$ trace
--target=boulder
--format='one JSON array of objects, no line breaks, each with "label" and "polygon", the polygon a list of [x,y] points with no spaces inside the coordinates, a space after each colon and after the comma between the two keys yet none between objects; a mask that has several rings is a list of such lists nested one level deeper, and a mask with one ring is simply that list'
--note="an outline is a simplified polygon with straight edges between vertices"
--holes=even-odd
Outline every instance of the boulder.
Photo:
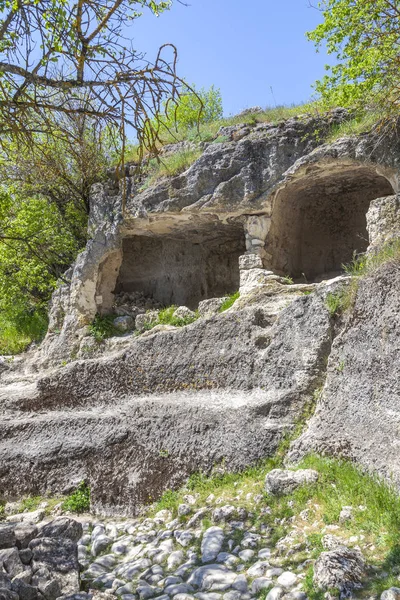
[{"label": "boulder", "polygon": [[149,325],[157,323],[158,317],[158,310],[150,310],[143,314],[138,314],[135,320],[135,328],[140,332],[145,331]]},{"label": "boulder", "polygon": [[82,524],[75,520],[67,517],[59,517],[39,528],[38,533],[36,537],[57,538],[61,538],[68,539],[76,543],[82,537],[83,533]]},{"label": "boulder", "polygon": [[193,571],[188,580],[189,584],[203,591],[223,591],[231,587],[237,577],[237,574],[223,566],[219,564],[210,564],[196,569]]},{"label": "boulder", "polygon": [[196,315],[194,311],[190,310],[188,307],[184,306],[180,306],[174,311],[173,316],[174,317],[182,319],[195,319]]},{"label": "boulder", "polygon": [[315,470],[309,469],[294,470],[280,469],[274,469],[267,474],[265,481],[265,490],[272,495],[280,495],[289,494],[299,487],[305,485],[313,485],[318,479],[318,474]]},{"label": "boulder", "polygon": [[218,314],[223,303],[227,300],[227,296],[219,298],[213,298],[201,301],[198,307],[198,311],[201,317],[205,317],[215,315],[213,314]]},{"label": "boulder", "polygon": [[314,574],[313,581],[316,588],[320,588],[325,590],[336,589],[342,594],[346,594],[361,586],[362,580],[365,575],[365,561],[360,551],[348,548],[343,545],[333,550],[321,553],[314,566]]},{"label": "boulder", "polygon": [[387,590],[383,591],[380,597],[380,600],[400,600],[400,588],[394,587],[392,587]]},{"label": "boulder", "polygon": [[[59,538],[43,537],[31,541],[29,546],[33,553],[32,564],[32,568],[35,575],[39,571],[47,572],[46,570],[51,573],[51,579],[56,581],[59,585],[60,591],[59,595],[73,594],[79,592],[80,587],[79,582],[79,567],[77,555],[77,546],[72,540],[64,538]],[[46,593],[51,594],[54,593],[49,589]]]},{"label": "boulder", "polygon": [[220,553],[224,539],[224,532],[222,528],[218,527],[210,527],[204,532],[201,544],[202,560],[203,563],[210,562],[216,559],[217,555]]},{"label": "boulder", "polygon": [[124,315],[126,316],[120,316],[114,319],[113,324],[115,328],[119,331],[123,333],[133,330],[135,326],[135,322],[133,318],[128,315]]},{"label": "boulder", "polygon": [[14,546],[16,542],[14,530],[14,527],[5,525],[0,525],[0,550],[3,549],[15,547]]},{"label": "boulder", "polygon": [[24,571],[24,567],[20,559],[17,547],[0,550],[0,571],[2,568],[5,572],[11,579],[18,575],[20,572]]}]

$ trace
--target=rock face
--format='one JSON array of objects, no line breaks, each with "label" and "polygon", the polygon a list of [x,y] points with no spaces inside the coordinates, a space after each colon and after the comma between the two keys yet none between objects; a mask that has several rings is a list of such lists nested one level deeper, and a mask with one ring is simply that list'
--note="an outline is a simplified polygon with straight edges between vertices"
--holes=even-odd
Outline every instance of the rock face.
[{"label": "rock face", "polygon": [[335,339],[329,361],[327,378],[322,397],[306,432],[293,446],[291,458],[296,459],[311,451],[344,456],[384,475],[392,474],[400,485],[398,442],[400,383],[398,375],[400,360],[400,338],[398,334],[400,323],[398,300],[400,292],[400,268],[397,262],[389,263],[381,267],[372,275],[361,281],[355,301],[354,307],[342,333]]},{"label": "rock face", "polygon": [[[94,511],[130,514],[195,471],[210,472],[215,465],[238,470],[274,453],[284,434],[294,428],[325,381],[328,363],[326,386],[308,430],[292,448],[292,460],[314,450],[347,456],[400,480],[398,442],[399,348],[397,299],[400,291],[400,279],[397,263],[387,265],[361,283],[353,312],[344,325],[328,309],[330,296],[351,281],[342,277],[343,265],[359,252],[374,252],[400,235],[398,188],[400,153],[396,134],[384,141],[374,133],[340,139],[331,144],[321,144],[331,127],[347,118],[347,111],[337,110],[325,118],[301,117],[276,125],[270,123],[222,128],[223,143],[204,145],[201,157],[184,173],[143,190],[128,169],[122,182],[111,180],[93,187],[88,245],[53,296],[48,335],[39,350],[12,364],[0,361],[0,490],[8,500],[24,494],[68,492],[84,479],[90,483]],[[122,335],[101,343],[90,334],[94,316],[111,316]],[[178,306],[174,325],[159,322],[160,307]],[[223,301],[240,290],[240,296],[227,312],[219,313]],[[270,486],[283,489],[294,484],[278,477]],[[177,321],[187,321],[201,316],[189,326],[176,328]],[[255,576],[263,577],[263,566],[257,565]]]},{"label": "rock face", "polygon": [[290,429],[320,383],[320,374],[330,350],[332,333],[331,320],[321,295],[302,296],[292,293],[285,300],[292,303],[275,318],[275,297],[269,298],[262,304],[198,321],[184,328],[137,338],[123,352],[92,361],[78,361],[36,382],[10,396],[10,386],[4,387],[1,405],[4,416],[0,424],[0,487],[8,498],[31,492],[40,493],[68,490],[85,478],[91,483],[93,508],[106,512],[133,513],[151,497],[155,498],[165,489],[179,483],[193,471],[208,470],[222,461],[228,469],[240,469],[274,452],[284,432]]},{"label": "rock face", "polygon": [[399,155],[396,136],[384,142],[373,134],[359,137],[348,137],[326,145],[320,144],[331,127],[347,118],[347,111],[335,110],[326,118],[294,118],[280,124],[260,123],[253,126],[222,128],[220,134],[228,141],[204,146],[202,155],[185,173],[142,190],[128,171],[124,182],[111,181],[94,186],[89,224],[90,240],[67,277],[72,283],[60,287],[54,295],[48,336],[37,357],[37,363],[46,366],[78,354],[86,344],[87,326],[97,313],[106,314],[115,310],[119,317],[127,314],[116,301],[121,295],[142,294],[163,305],[187,306],[191,310],[197,309],[200,302],[235,292],[240,286],[246,292],[259,285],[272,273],[310,281],[329,272],[341,272],[342,264],[351,261],[354,252],[364,252],[368,246],[366,214],[373,201],[370,225],[371,242],[383,233],[396,224],[396,201],[392,198],[398,187]]}]

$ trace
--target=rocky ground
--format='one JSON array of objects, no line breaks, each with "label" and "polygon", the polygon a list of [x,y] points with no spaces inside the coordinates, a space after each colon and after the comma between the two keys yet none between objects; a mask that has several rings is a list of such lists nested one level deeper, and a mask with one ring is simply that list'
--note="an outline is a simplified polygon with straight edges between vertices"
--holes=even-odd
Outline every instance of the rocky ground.
[{"label": "rocky ground", "polygon": [[[388,563],[385,559],[385,531],[381,528],[379,535],[373,535],[369,529],[360,527],[359,514],[369,516],[369,506],[341,506],[336,522],[327,523],[326,507],[316,502],[313,492],[323,474],[313,469],[291,470],[274,469],[268,472],[265,481],[256,481],[255,472],[243,477],[229,477],[227,486],[208,494],[210,482],[199,478],[192,490],[184,489],[178,493],[169,492],[140,518],[119,520],[98,519],[87,515],[73,519],[67,516],[58,517],[50,522],[29,523],[42,518],[43,511],[6,516],[7,522],[0,527],[0,600],[55,600],[60,597],[83,600],[94,596],[105,600],[116,596],[124,600],[195,600],[250,600],[257,598],[272,600],[311,600],[353,597],[398,600],[400,596],[400,578],[395,568],[388,572]],[[16,507],[8,504],[7,511]]]}]

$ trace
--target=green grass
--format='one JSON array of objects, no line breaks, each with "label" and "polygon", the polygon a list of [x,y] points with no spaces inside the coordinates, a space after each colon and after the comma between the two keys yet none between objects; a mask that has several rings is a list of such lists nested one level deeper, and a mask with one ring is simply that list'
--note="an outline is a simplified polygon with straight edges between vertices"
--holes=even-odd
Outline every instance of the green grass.
[{"label": "green grass", "polygon": [[353,118],[333,127],[330,134],[327,139],[328,142],[332,142],[343,137],[353,135],[358,135],[370,132],[384,116],[379,110],[370,110],[354,116]]},{"label": "green grass", "polygon": [[42,312],[36,312],[30,315],[26,314],[12,318],[6,315],[0,313],[0,354],[10,355],[14,355],[25,351],[32,342],[40,342],[43,338],[47,330],[48,322],[47,316]]},{"label": "green grass", "polygon": [[143,188],[149,187],[155,183],[160,179],[164,177],[171,177],[179,175],[188,169],[202,154],[202,150],[197,149],[195,150],[183,150],[161,157],[159,160],[155,159],[151,159],[149,163],[148,174],[144,184]]},{"label": "green grass", "polygon": [[240,296],[240,292],[238,291],[228,296],[224,302],[222,304],[219,310],[220,313],[224,312],[230,308]]},{"label": "green grass", "polygon": [[194,316],[190,316],[183,318],[174,316],[174,313],[178,307],[176,305],[172,305],[159,311],[157,319],[151,322],[146,324],[144,327],[145,330],[151,330],[156,326],[161,324],[164,325],[169,325],[177,327],[183,327],[192,323],[198,319],[200,315],[197,311],[194,314]]},{"label": "green grass", "polygon": [[386,244],[375,253],[355,255],[353,259],[349,264],[343,265],[344,271],[353,278],[344,288],[334,293],[328,293],[326,298],[325,303],[329,311],[332,316],[338,315],[353,308],[355,301],[359,283],[362,278],[372,274],[378,270],[383,265],[391,262],[400,263],[400,240],[394,240]]},{"label": "green grass", "polygon": [[89,512],[90,508],[90,489],[85,482],[81,482],[76,490],[67,497],[62,504],[62,509],[68,511],[76,513],[80,513]]}]

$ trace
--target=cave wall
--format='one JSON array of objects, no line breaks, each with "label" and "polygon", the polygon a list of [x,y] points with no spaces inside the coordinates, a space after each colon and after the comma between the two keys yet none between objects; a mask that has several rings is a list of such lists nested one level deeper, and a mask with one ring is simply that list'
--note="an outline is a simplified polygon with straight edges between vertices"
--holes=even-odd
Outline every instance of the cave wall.
[{"label": "cave wall", "polygon": [[123,256],[115,293],[139,291],[145,295],[152,297],[166,306],[175,304],[196,308],[201,300],[234,292],[239,288],[239,256],[245,252],[245,242],[243,230],[239,229],[226,238],[217,230],[215,237],[201,237],[194,242],[190,241],[190,237],[179,239],[163,236],[156,237],[144,236],[136,236],[125,238],[122,244]]},{"label": "cave wall", "polygon": [[393,194],[393,188],[386,178],[378,174],[371,168],[355,166],[347,168],[338,164],[334,172],[321,173],[318,177],[305,175],[283,189],[276,197],[267,244],[268,252],[271,258],[271,267],[274,271],[296,278],[304,277],[309,281],[320,275],[343,271],[342,265],[350,262],[354,254],[365,252],[369,244],[366,215],[372,200]]}]

